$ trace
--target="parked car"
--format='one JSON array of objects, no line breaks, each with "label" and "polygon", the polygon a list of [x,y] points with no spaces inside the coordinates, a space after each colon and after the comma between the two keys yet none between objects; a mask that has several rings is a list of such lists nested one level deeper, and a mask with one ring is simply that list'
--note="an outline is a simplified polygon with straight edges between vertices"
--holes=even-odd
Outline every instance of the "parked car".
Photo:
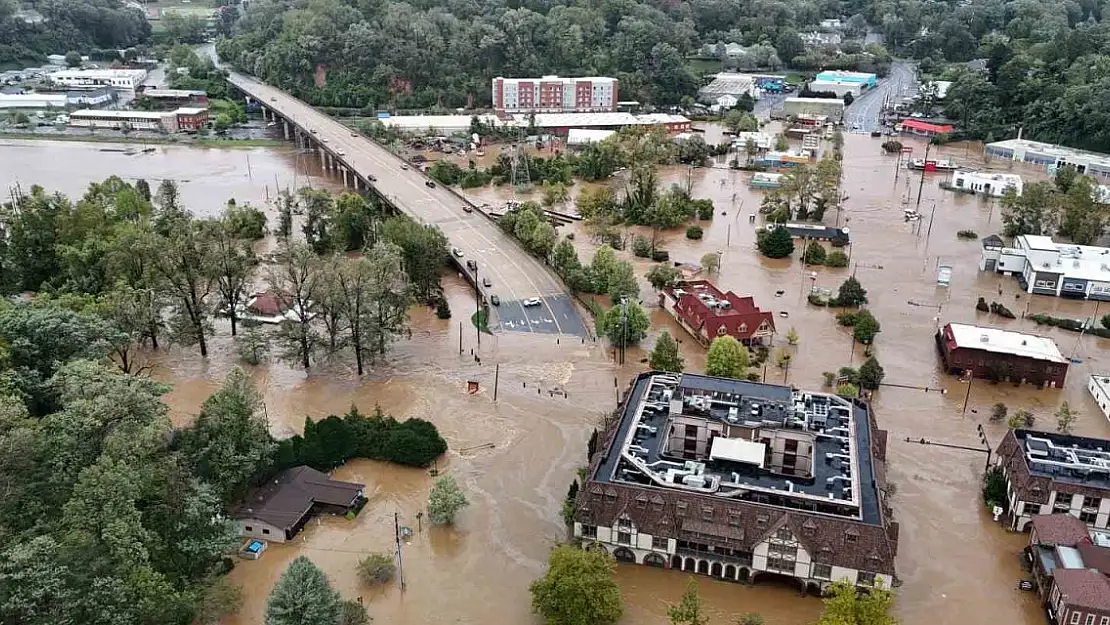
[{"label": "parked car", "polygon": [[345,151],[342,150],[338,148],[336,152],[338,156],[345,156]]},{"label": "parked car", "polygon": [[401,164],[400,167],[403,170],[408,170],[408,166],[405,164]]},{"label": "parked car", "polygon": [[500,305],[500,301],[499,296],[493,294],[490,298],[490,303],[494,306],[498,306]]},{"label": "parked car", "polygon": [[487,287],[491,287],[492,286],[492,282],[490,278],[486,277],[482,279],[482,282],[483,286]]},{"label": "parked car", "polygon": [[436,186],[434,182],[430,180],[425,180],[425,185],[430,188],[435,188],[435,186]]},{"label": "parked car", "polygon": [[317,130],[315,129],[311,129],[310,132],[312,134],[317,134]]},{"label": "parked car", "polygon": [[351,132],[350,135],[352,137],[356,137],[356,138],[360,136],[358,132]]},{"label": "parked car", "polygon": [[527,299],[522,302],[523,306],[527,307],[531,307],[540,306],[542,302],[539,298],[532,297]]},{"label": "parked car", "polygon": [[463,208],[464,212],[468,213],[472,213],[473,212],[473,208],[472,207],[468,205],[464,205]]},{"label": "parked car", "polygon": [[367,174],[367,179],[372,182],[376,182],[377,181],[376,177],[372,174]]},{"label": "parked car", "polygon": [[[458,247],[454,247],[453,249],[452,247],[452,254],[456,257],[461,258],[464,256],[464,252],[459,248]],[[467,262],[471,262],[473,261],[469,261]]]},{"label": "parked car", "polygon": [[477,269],[477,265],[476,261],[471,259],[472,260],[467,260],[466,263],[467,268],[471,271],[476,271]]}]

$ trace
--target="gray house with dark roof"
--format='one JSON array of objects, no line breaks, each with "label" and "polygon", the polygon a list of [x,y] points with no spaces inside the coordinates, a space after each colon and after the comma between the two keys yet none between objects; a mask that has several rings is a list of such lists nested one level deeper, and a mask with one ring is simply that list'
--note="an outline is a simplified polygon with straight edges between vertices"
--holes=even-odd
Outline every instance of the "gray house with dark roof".
[{"label": "gray house with dark roof", "polygon": [[364,484],[334,480],[326,474],[306,466],[300,466],[283,471],[269,482],[252,493],[231,514],[240,524],[243,536],[275,542],[284,542],[292,539],[312,516],[319,514],[344,514],[356,507],[363,495]]}]

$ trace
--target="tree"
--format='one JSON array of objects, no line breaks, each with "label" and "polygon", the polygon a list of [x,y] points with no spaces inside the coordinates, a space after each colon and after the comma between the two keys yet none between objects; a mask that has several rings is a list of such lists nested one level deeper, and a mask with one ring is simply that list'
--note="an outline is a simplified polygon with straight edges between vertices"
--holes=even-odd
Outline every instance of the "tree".
[{"label": "tree", "polygon": [[229,373],[221,388],[204,402],[193,427],[183,433],[181,447],[195,474],[209,484],[222,502],[229,503],[244,493],[261,473],[269,467],[275,444],[269,433],[262,397],[247,374],[237,367]]},{"label": "tree", "polygon": [[803,262],[808,265],[822,265],[826,260],[827,251],[820,243],[812,242],[806,246],[803,256]]},{"label": "tree", "polygon": [[993,405],[990,417],[990,422],[1001,422],[1007,420],[1008,408],[1005,404],[1000,402]]},{"label": "tree", "polygon": [[612,345],[616,347],[624,347],[637,343],[645,338],[650,322],[648,315],[638,303],[630,301],[624,304],[615,305],[609,309],[598,319],[597,328],[598,334],[607,337]]},{"label": "tree", "polygon": [[679,143],[679,161],[686,164],[697,165],[703,164],[710,157],[710,150],[704,139],[698,133]]},{"label": "tree", "polygon": [[701,267],[709,274],[719,273],[720,267],[721,255],[714,252],[710,252],[703,255],[700,260]]},{"label": "tree", "polygon": [[651,369],[660,371],[675,372],[675,373],[682,372],[684,368],[684,362],[680,354],[677,342],[674,339],[665,329],[656,340],[655,346],[649,356],[649,365]]},{"label": "tree", "polygon": [[855,96],[850,92],[846,92],[843,97],[843,101],[846,107],[851,105],[855,101]]},{"label": "tree", "polygon": [[765,256],[769,258],[783,258],[791,256],[794,251],[794,244],[792,236],[788,230],[784,227],[773,227],[769,230],[761,230],[757,235],[757,246],[760,252]]},{"label": "tree", "polygon": [[237,237],[236,229],[225,216],[225,221],[210,221],[205,223],[206,237],[210,246],[209,255],[210,265],[208,269],[222,300],[222,308],[230,320],[232,337],[237,335],[239,312],[238,308],[246,295],[252,273],[257,261],[249,240]]},{"label": "tree", "polygon": [[896,620],[889,614],[893,601],[893,593],[879,582],[865,593],[859,592],[853,584],[845,580],[834,581],[827,589],[823,612],[816,625],[896,625]]},{"label": "tree", "polygon": [[531,588],[533,611],[540,614],[548,625],[612,625],[620,619],[625,611],[619,588],[614,579],[615,561],[605,550],[584,550],[568,545],[561,545],[554,548],[549,557],[548,569],[544,576],[532,583]]},{"label": "tree", "polygon": [[729,335],[716,337],[711,343],[707,353],[706,374],[712,376],[739,379],[745,379],[749,365],[749,352],[747,347],[743,345],[736,339]]},{"label": "tree", "polygon": [[1059,204],[1059,196],[1051,182],[1037,181],[1026,184],[1020,197],[1014,189],[1008,189],[1000,200],[1004,234],[1009,237],[1013,237],[1026,234],[1041,235],[1051,233],[1056,223],[1057,208]]},{"label": "tree", "polygon": [[843,307],[860,307],[868,302],[866,291],[858,280],[853,276],[851,276],[843,282],[839,288],[836,300],[836,305]]},{"label": "tree", "polygon": [[667,264],[654,264],[646,275],[648,281],[654,289],[660,290],[666,287],[673,286],[681,276],[681,272],[676,268]]},{"label": "tree", "polygon": [[82,63],[82,57],[80,53],[76,51],[72,50],[65,53],[65,62],[66,66],[70,68],[74,68],[79,67]]},{"label": "tree", "polygon": [[[366,334],[365,345],[371,349],[371,355],[384,355],[388,344],[407,329],[407,310],[412,301],[410,285],[403,270],[402,249],[393,243],[382,242],[372,248],[365,257],[365,262],[353,264],[351,271],[365,275],[366,300],[357,309],[351,299],[347,299],[346,318],[352,325],[356,323],[355,312],[366,315],[358,324],[358,331]],[[360,282],[348,273],[344,274],[356,289]],[[356,342],[356,353],[365,342],[360,338]],[[361,360],[358,370],[361,376]]]},{"label": "tree", "polygon": [[780,33],[775,41],[775,47],[778,57],[789,65],[795,57],[800,56],[805,52],[805,47],[799,35],[796,31],[789,29],[784,29]]},{"label": "tree", "polygon": [[848,256],[841,250],[834,250],[827,255],[824,263],[826,267],[835,268],[847,267],[849,263]]},{"label": "tree", "polygon": [[724,116],[723,123],[732,133],[757,131],[759,124],[757,118],[753,115],[747,112],[736,109],[731,109]]},{"label": "tree", "polygon": [[1030,411],[1023,409],[1019,409],[1012,414],[1007,421],[1007,426],[1012,429],[1021,428],[1031,428],[1035,425],[1036,417]]},{"label": "tree", "polygon": [[[167,218],[163,225],[167,233],[157,235],[144,251],[151,255],[150,261],[168,295],[173,301],[174,316],[171,320],[171,332],[174,340],[184,345],[199,344],[201,356],[207,357],[207,339],[211,332],[209,296],[218,282],[212,277],[213,258],[212,249],[208,242],[202,223],[194,220],[187,214],[175,216],[173,205],[164,199],[163,211]],[[162,196],[165,184],[158,193]]]},{"label": "tree", "polygon": [[692,577],[687,580],[687,586],[679,603],[670,605],[667,610],[671,625],[708,625],[710,619],[704,612],[697,587],[697,583]]},{"label": "tree", "polygon": [[556,182],[544,181],[542,186],[543,200],[543,204],[548,207],[564,205],[569,199],[569,192],[566,185],[561,182]]},{"label": "tree", "polygon": [[855,315],[855,322],[853,325],[853,336],[857,342],[870,345],[881,328],[880,323],[875,318],[869,310],[863,310]]},{"label": "tree", "polygon": [[453,524],[457,513],[469,504],[465,496],[452,476],[442,476],[437,478],[430,492],[428,502],[428,513],[430,521],[435,524]]},{"label": "tree", "polygon": [[298,556],[290,564],[274,586],[267,602],[265,617],[265,625],[336,625],[340,615],[340,596],[331,586],[325,574],[305,556]]},{"label": "tree", "polygon": [[737,623],[737,625],[765,625],[765,621],[761,615],[757,613],[748,613],[743,615]]},{"label": "tree", "polygon": [[789,345],[797,345],[800,339],[799,335],[795,328],[792,325],[785,335],[785,337]]},{"label": "tree", "polygon": [[357,601],[349,600],[344,600],[340,602],[340,613],[337,625],[368,625],[371,621],[366,608],[363,604]]},{"label": "tree", "polygon": [[382,238],[401,247],[404,270],[413,288],[413,294],[421,301],[427,301],[433,293],[437,292],[439,281],[439,273],[448,257],[447,241],[445,236],[437,227],[421,225],[406,217],[400,216],[387,219],[382,225]]},{"label": "tree", "polygon": [[862,388],[872,390],[878,389],[881,384],[885,374],[884,370],[875,357],[869,357],[859,369],[859,384]]},{"label": "tree", "polygon": [[293,313],[291,318],[287,318],[282,322],[279,337],[284,345],[284,357],[299,364],[307,370],[310,366],[312,357],[321,342],[318,331],[311,322],[316,315],[310,310],[321,294],[322,277],[316,256],[309,247],[298,244],[290,244],[276,254],[276,263],[269,268],[268,281],[281,309]]},{"label": "tree", "polygon": [[607,279],[607,287],[606,292],[615,304],[624,299],[638,299],[639,285],[636,279],[634,267],[629,261],[619,260],[613,264]]},{"label": "tree", "polygon": [[1063,434],[1070,434],[1074,423],[1078,416],[1078,411],[1072,409],[1067,401],[1064,401],[1054,415],[1057,419],[1057,431]]},{"label": "tree", "polygon": [[371,553],[367,557],[360,560],[358,564],[358,573],[363,582],[369,585],[382,584],[391,580],[396,572],[396,565],[392,556],[384,553]]}]

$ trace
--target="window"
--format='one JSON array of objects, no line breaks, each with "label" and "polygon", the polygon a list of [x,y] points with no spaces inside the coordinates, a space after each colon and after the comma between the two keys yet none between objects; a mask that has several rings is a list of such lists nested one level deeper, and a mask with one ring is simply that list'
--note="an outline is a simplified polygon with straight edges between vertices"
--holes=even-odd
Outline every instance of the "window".
[{"label": "window", "polygon": [[636,499],[637,507],[640,508],[645,508],[647,504],[647,500],[646,496],[641,496]]},{"label": "window", "polygon": [[876,574],[862,571],[858,571],[857,574],[857,579],[856,584],[862,586],[873,586],[875,582],[875,575]]},{"label": "window", "polygon": [[597,530],[596,526],[588,525],[582,525],[581,529],[581,533],[582,537],[591,538],[596,538],[597,534]]},{"label": "window", "polygon": [[813,567],[812,576],[818,579],[831,579],[831,565],[814,563]]},{"label": "window", "polygon": [[1041,504],[1037,504],[1025,502],[1024,507],[1024,513],[1028,515],[1037,515],[1041,514]]},{"label": "window", "polygon": [[703,520],[710,521],[713,519],[713,508],[708,506],[703,506],[701,511]]},{"label": "window", "polygon": [[1087,524],[1095,524],[1097,517],[1097,512],[1081,512],[1079,516],[1080,520]]},{"label": "window", "polygon": [[631,545],[631,534],[628,532],[618,531],[617,536],[617,542],[621,544],[627,545]]},{"label": "window", "polygon": [[759,515],[757,518],[757,526],[759,527],[763,527],[767,524],[768,520],[768,517],[764,515]]},{"label": "window", "polygon": [[798,548],[795,546],[790,546],[777,543],[771,543],[769,546],[769,557],[780,557],[791,560],[796,559]]},{"label": "window", "polygon": [[676,514],[679,516],[684,516],[686,511],[687,506],[686,502],[679,501],[675,504],[676,506]]},{"label": "window", "polygon": [[249,532],[253,531],[253,527],[251,526],[244,526],[244,531]]},{"label": "window", "polygon": [[1094,625],[1095,618],[1095,614],[1089,613],[1088,613],[1085,621],[1085,625]]},{"label": "window", "polygon": [[626,516],[621,516],[617,522],[617,526],[622,529],[630,530],[632,525],[630,519]]},{"label": "window", "polygon": [[656,550],[667,550],[669,546],[669,540],[667,537],[659,536],[654,536],[652,539],[652,548]]},{"label": "window", "polygon": [[845,538],[846,542],[853,543],[857,542],[858,535],[857,533],[850,531],[845,533]]},{"label": "window", "polygon": [[1104,616],[1100,618],[1099,625],[1110,625],[1110,616]]},{"label": "window", "polygon": [[769,571],[786,573],[792,575],[795,569],[795,565],[794,561],[790,561],[783,559],[769,556],[767,562],[767,567]]},{"label": "window", "polygon": [[775,538],[786,541],[793,540],[793,534],[788,527],[783,527],[775,532]]},{"label": "window", "polygon": [[728,522],[729,526],[736,527],[740,526],[741,517],[740,513],[730,512],[728,518]]},{"label": "window", "polygon": [[267,535],[269,535],[271,530],[263,528],[262,530],[262,534]]},{"label": "window", "polygon": [[1083,501],[1082,508],[1092,508],[1096,509],[1100,507],[1101,502],[1101,498],[1089,496],[1084,496]]},{"label": "window", "polygon": [[1080,620],[1081,616],[1081,613],[1077,611],[1071,611],[1071,617],[1070,621],[1071,625],[1079,625]]}]

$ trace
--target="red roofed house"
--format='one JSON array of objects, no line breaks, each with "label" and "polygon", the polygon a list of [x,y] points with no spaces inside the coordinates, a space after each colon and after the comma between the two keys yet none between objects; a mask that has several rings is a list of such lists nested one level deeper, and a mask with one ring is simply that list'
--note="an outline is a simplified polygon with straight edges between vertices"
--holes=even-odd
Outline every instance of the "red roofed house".
[{"label": "red roofed house", "polygon": [[1052,622],[1062,625],[1106,625],[1110,624],[1110,564],[1110,535],[1100,530],[1089,528],[1086,523],[1071,514],[1033,515],[1029,544],[1026,549],[1039,593]]},{"label": "red roofed house", "polygon": [[731,335],[745,345],[761,345],[775,333],[774,317],[771,312],[759,310],[751,296],[739,296],[732,292],[723,293],[709,281],[703,280],[679,281],[672,287],[665,288],[659,293],[660,305],[675,318],[682,327],[704,345],[708,345],[717,336]]},{"label": "red roofed house", "polygon": [[898,128],[899,132],[927,137],[933,137],[939,134],[953,132],[956,127],[946,124],[935,124],[915,119],[905,119],[899,124]]}]

